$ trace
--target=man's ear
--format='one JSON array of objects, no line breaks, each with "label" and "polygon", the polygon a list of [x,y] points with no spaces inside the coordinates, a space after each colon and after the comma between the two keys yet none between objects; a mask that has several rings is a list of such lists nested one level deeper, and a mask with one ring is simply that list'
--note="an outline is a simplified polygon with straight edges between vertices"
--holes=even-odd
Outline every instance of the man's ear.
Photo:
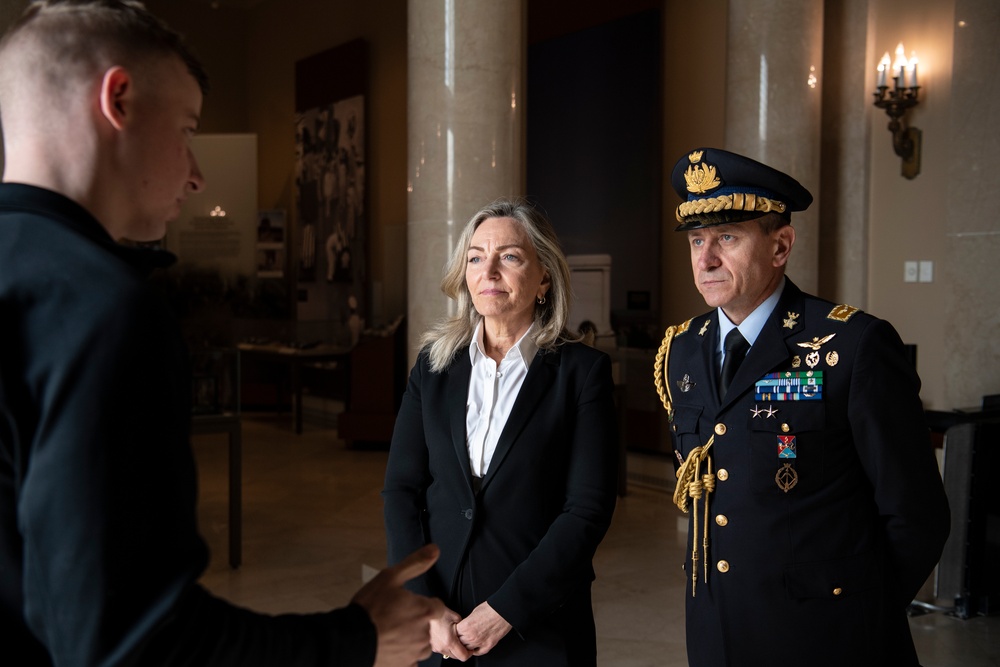
[{"label": "man's ear", "polygon": [[780,227],[773,232],[774,245],[773,267],[782,267],[787,263],[790,253],[795,241],[795,230],[789,223]]},{"label": "man's ear", "polygon": [[127,113],[131,111],[132,87],[131,77],[126,69],[118,65],[107,70],[102,78],[100,90],[100,106],[101,112],[104,117],[114,129],[121,130],[125,122]]}]

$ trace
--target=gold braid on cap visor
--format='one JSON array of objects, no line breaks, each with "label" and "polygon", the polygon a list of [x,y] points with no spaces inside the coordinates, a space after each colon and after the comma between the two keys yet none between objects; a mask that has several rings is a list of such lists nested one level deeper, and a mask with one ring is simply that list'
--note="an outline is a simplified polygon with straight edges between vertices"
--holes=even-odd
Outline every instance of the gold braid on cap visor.
[{"label": "gold braid on cap visor", "polygon": [[771,212],[784,213],[786,206],[783,202],[748,193],[736,193],[728,195],[723,195],[683,202],[677,207],[676,218],[678,222],[682,222],[689,216],[729,210],[759,212],[763,214]]}]

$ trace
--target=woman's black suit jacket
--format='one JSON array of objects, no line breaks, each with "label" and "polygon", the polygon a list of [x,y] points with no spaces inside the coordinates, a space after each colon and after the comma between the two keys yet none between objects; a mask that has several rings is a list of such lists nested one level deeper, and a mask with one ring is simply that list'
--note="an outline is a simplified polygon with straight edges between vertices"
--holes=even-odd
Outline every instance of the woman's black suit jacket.
[{"label": "woman's black suit jacket", "polygon": [[[535,664],[581,666],[597,662],[590,586],[594,578],[592,558],[610,523],[616,500],[617,434],[609,356],[576,342],[549,351],[539,350],[528,371],[478,493],[474,492],[466,441],[466,408],[471,370],[468,348],[463,346],[445,371],[432,373],[424,351],[412,371],[395,426],[383,491],[389,562],[394,564],[425,543],[438,543],[442,555],[432,570],[410,584],[416,592],[438,597],[464,617],[484,600],[514,627],[488,655],[478,658],[480,665]],[[437,654],[427,664],[438,664]]]}]

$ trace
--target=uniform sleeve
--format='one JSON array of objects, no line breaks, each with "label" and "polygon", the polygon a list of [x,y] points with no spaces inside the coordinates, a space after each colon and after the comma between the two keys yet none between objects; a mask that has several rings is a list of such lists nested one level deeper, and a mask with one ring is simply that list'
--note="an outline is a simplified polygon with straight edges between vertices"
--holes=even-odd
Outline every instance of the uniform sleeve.
[{"label": "uniform sleeve", "polygon": [[874,320],[862,334],[853,371],[849,407],[852,433],[863,465],[873,487],[875,502],[884,527],[886,543],[893,571],[897,573],[897,601],[904,606],[911,601],[938,561],[949,532],[950,514],[919,397],[920,381],[911,363],[905,358],[903,345],[896,331],[886,321]]},{"label": "uniform sleeve", "polygon": [[[422,413],[421,387],[423,374],[429,372],[426,355],[422,354],[413,368],[397,415],[390,447],[383,492],[384,512],[389,565],[395,564],[426,543],[424,524],[426,517],[426,491],[430,481],[428,451]],[[428,596],[442,595],[445,591],[432,591],[426,574],[407,582],[407,588],[416,593]]]},{"label": "uniform sleeve", "polygon": [[570,444],[569,466],[566,472],[566,495],[563,508],[537,546],[487,601],[508,622],[521,633],[564,603],[572,593],[578,591],[581,581],[591,581],[593,557],[611,522],[617,498],[618,441],[610,361],[606,355],[601,355],[589,370],[577,402]]}]

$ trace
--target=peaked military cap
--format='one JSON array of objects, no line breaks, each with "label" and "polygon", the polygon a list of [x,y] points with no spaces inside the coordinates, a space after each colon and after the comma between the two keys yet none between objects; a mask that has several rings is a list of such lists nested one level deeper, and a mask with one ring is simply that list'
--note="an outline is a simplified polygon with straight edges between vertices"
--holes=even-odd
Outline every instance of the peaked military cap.
[{"label": "peaked military cap", "polygon": [[777,213],[788,218],[791,212],[805,210],[814,199],[808,190],[792,177],[755,160],[724,150],[712,148],[701,148],[690,152],[677,162],[672,173],[672,185],[683,201],[677,208],[676,217],[680,224],[675,231],[683,231],[716,225],[740,222],[761,217],[769,213]]}]

